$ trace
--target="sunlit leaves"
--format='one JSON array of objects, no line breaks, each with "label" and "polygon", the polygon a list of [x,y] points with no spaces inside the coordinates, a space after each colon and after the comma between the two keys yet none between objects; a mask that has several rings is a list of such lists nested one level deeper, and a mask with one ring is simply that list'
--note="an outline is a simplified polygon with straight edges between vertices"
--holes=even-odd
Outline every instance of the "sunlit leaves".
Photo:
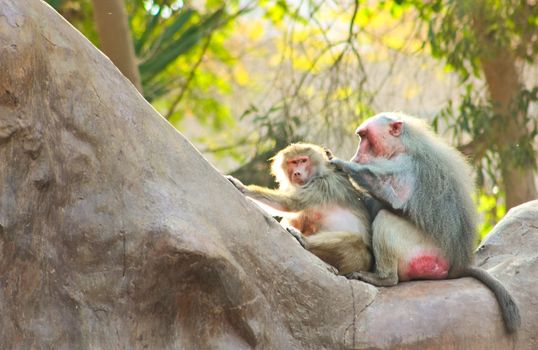
[{"label": "sunlit leaves", "polygon": [[258,40],[262,39],[264,32],[264,25],[261,21],[257,21],[253,23],[250,23],[249,27],[244,28],[246,29],[248,38],[254,42],[258,41]]},{"label": "sunlit leaves", "polygon": [[462,144],[464,139],[469,137],[473,140],[480,140],[487,143],[487,147],[491,153],[480,155],[490,160],[494,159],[494,163],[485,162],[485,174],[495,181],[498,176],[493,170],[498,167],[501,160],[513,167],[526,168],[536,168],[536,151],[534,147],[535,139],[538,134],[538,119],[528,111],[530,104],[538,102],[538,87],[531,90],[522,90],[517,98],[512,110],[512,114],[524,112],[521,128],[525,128],[529,130],[517,139],[502,138],[501,142],[497,142],[503,133],[503,129],[506,125],[504,117],[496,113],[490,101],[476,92],[474,84],[468,83],[465,88],[465,92],[460,98],[459,104],[455,105],[450,101],[435,119],[437,124],[439,118],[443,119],[445,124],[449,125],[456,140],[456,144]]},{"label": "sunlit leaves", "polygon": [[202,40],[207,37],[209,32],[218,25],[224,14],[224,10],[220,9],[208,16],[200,17],[196,23],[190,24],[185,30],[181,30],[193,16],[194,11],[185,9],[173,20],[171,24],[163,28],[162,32],[148,49],[149,53],[144,60],[139,66],[143,83],[147,83],[181,55],[186,54]]},{"label": "sunlit leaves", "polygon": [[[478,170],[479,185],[488,187],[492,184],[502,186],[503,177],[508,171],[531,170],[537,167],[535,139],[537,134],[536,117],[529,101],[536,101],[532,93],[528,93],[521,82],[527,79],[523,76],[515,78],[516,83],[511,85],[507,82],[493,81],[495,76],[502,80],[503,66],[506,62],[518,67],[525,61],[530,63],[535,62],[538,52],[538,26],[530,23],[538,14],[538,5],[527,1],[519,1],[479,0],[475,1],[455,0],[450,1],[438,0],[439,5],[432,9],[420,1],[409,0],[419,10],[422,20],[428,23],[428,44],[433,56],[443,60],[449,70],[457,72],[462,83],[466,88],[464,92],[455,103],[450,102],[446,108],[439,115],[450,128],[459,144],[463,144],[473,157]],[[486,69],[489,69],[488,81],[484,81]],[[506,188],[507,195],[512,189]],[[495,62],[504,62],[496,66]],[[493,72],[495,66],[498,72]],[[504,169],[501,173],[498,168]]]},{"label": "sunlit leaves", "polygon": [[281,23],[288,12],[288,9],[286,1],[276,1],[273,5],[268,7],[264,15],[274,23]]},{"label": "sunlit leaves", "polygon": [[[332,142],[334,146],[348,137],[360,119],[373,114],[375,109],[398,108],[377,97],[382,85],[391,86],[400,99],[416,100],[432,87],[415,81],[408,68],[417,56],[433,56],[442,60],[431,74],[438,80],[447,79],[447,72],[459,74],[464,94],[450,104],[437,120],[443,131],[449,126],[458,144],[464,144],[476,139],[497,137],[493,132],[500,122],[485,94],[480,59],[500,45],[509,47],[519,59],[534,62],[538,52],[538,10],[530,1],[508,0],[394,0],[378,1],[274,0],[232,1],[125,0],[143,79],[145,95],[159,111],[177,126],[200,131],[193,139],[203,142],[208,150],[237,157],[241,153],[231,146],[237,143],[246,144],[243,155],[264,152],[293,140],[312,138],[316,142]],[[536,137],[536,127],[527,115],[530,132],[527,139],[509,140],[505,149],[490,147],[479,162],[479,176],[483,184],[495,177],[500,155],[510,156],[516,165],[533,159],[532,137]],[[80,30],[98,44],[91,28],[91,0],[48,0],[72,19]],[[528,109],[535,99],[530,88],[526,96],[522,94],[520,109]],[[233,121],[247,109],[241,125],[247,131],[239,130]],[[476,21],[483,23],[478,36],[475,27]],[[478,16],[469,16],[484,4]],[[496,45],[484,45],[485,37]],[[425,68],[417,65],[416,70],[432,69],[431,65]]]},{"label": "sunlit leaves", "polygon": [[477,57],[482,56],[494,55],[498,48],[507,47],[517,52],[521,52],[521,57],[533,61],[532,51],[536,52],[538,39],[538,26],[531,24],[538,15],[538,5],[532,5],[524,1],[505,1],[491,0],[469,1],[464,0],[444,1],[439,0],[436,7],[430,7],[419,1],[409,1],[417,7],[423,19],[427,20],[429,25],[429,33],[428,37],[433,55],[437,57],[443,56],[451,66],[461,73],[464,80],[473,75],[477,76]]},{"label": "sunlit leaves", "polygon": [[481,224],[479,228],[479,238],[482,239],[491,231],[496,223],[505,215],[506,211],[506,207],[499,199],[498,187],[495,186],[493,189],[493,193],[487,193],[483,191],[478,191],[475,197],[476,204],[477,202],[479,215],[481,216]]},{"label": "sunlit leaves", "polygon": [[[188,120],[191,127],[193,121],[216,130],[226,127],[233,129],[234,121],[229,104],[222,102],[232,91],[232,81],[244,85],[248,80],[248,73],[241,66],[230,52],[227,41],[234,26],[233,17],[241,11],[238,1],[224,1],[218,0],[206,1],[202,6],[194,7],[191,3],[179,1],[160,1],[144,0],[144,7],[136,6],[137,0],[131,0],[133,5],[131,9],[131,25],[133,29],[137,54],[140,59],[140,69],[144,84],[145,96],[176,126],[181,126],[183,121]],[[218,138],[208,137],[206,141],[212,142]]]},{"label": "sunlit leaves", "polygon": [[233,67],[233,76],[236,83],[244,86],[248,84],[249,80],[249,74],[247,70],[240,64],[238,64]]}]

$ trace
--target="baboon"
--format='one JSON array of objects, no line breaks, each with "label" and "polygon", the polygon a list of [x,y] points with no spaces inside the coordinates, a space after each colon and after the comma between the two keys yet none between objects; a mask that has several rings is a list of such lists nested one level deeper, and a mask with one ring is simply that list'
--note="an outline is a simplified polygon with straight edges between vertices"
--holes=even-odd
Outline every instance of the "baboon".
[{"label": "baboon", "polygon": [[272,159],[271,170],[280,186],[277,190],[252,185],[246,186],[233,177],[227,177],[241,192],[264,207],[268,207],[273,215],[283,216],[283,226],[293,226],[289,230],[301,243],[304,247],[323,260],[338,269],[340,274],[346,274],[356,271],[368,271],[372,265],[370,225],[370,217],[365,202],[373,200],[358,187],[354,187],[345,173],[330,165],[329,160],[332,156],[331,152],[317,145],[303,143],[295,143],[278,152]]},{"label": "baboon", "polygon": [[473,191],[472,170],[462,155],[431,131],[427,124],[416,118],[397,113],[381,113],[365,121],[355,132],[361,137],[358,150],[349,163],[335,158],[330,161],[349,174],[354,181],[383,203],[389,210],[381,210],[373,223],[373,251],[376,263],[374,272],[354,272],[350,276],[378,286],[392,286],[401,281],[416,279],[439,279],[471,276],[479,280],[491,289],[499,302],[508,333],[514,331],[520,326],[520,317],[518,308],[511,296],[501,283],[484,270],[471,266],[476,239],[476,211],[471,196]]}]

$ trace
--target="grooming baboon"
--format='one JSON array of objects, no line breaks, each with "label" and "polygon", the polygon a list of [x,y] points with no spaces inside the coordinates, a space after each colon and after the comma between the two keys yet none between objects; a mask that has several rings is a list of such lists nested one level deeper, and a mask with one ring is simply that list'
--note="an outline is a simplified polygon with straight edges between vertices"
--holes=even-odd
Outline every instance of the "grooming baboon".
[{"label": "grooming baboon", "polygon": [[402,281],[414,279],[439,279],[471,276],[481,281],[493,291],[500,305],[507,330],[513,333],[520,324],[520,315],[516,304],[502,284],[483,269],[471,266],[476,239],[476,212],[471,196],[473,189],[472,170],[462,155],[435,135],[425,123],[416,118],[396,113],[382,113],[367,120],[355,131],[360,137],[360,145],[351,162],[334,159],[330,161],[346,172],[361,186],[391,209],[391,211],[383,210],[378,214],[373,224],[373,248],[376,265],[375,272],[356,272],[349,276],[380,286],[390,286]]}]

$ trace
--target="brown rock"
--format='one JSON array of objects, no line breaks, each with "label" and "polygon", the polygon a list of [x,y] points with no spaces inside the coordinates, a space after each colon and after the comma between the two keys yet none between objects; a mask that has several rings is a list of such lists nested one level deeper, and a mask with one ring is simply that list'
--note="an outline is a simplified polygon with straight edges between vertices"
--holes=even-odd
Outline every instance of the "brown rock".
[{"label": "brown rock", "polygon": [[318,259],[302,249],[279,225],[243,198],[202,156],[143,100],[136,90],[100,52],[43,2],[35,0],[0,0],[0,247],[0,344],[7,349],[112,349],[129,348],[174,349],[289,349],[406,348],[457,349],[536,348],[538,227],[535,202],[509,213],[478,257],[513,292],[523,311],[523,327],[516,340],[505,335],[497,304],[489,290],[473,279],[406,283],[390,289],[378,289],[363,283],[332,275]]}]

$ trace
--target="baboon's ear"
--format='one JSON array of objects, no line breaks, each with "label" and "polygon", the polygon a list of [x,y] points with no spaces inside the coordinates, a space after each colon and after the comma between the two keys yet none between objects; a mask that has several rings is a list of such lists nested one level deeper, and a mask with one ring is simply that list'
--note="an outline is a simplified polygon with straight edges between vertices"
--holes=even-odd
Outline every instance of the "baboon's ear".
[{"label": "baboon's ear", "polygon": [[324,147],[324,149],[325,153],[329,160],[332,160],[330,159],[334,158],[334,156],[332,152],[327,148]]},{"label": "baboon's ear", "polygon": [[401,121],[394,121],[389,124],[390,127],[389,132],[392,136],[396,136],[397,137],[401,135],[403,128],[403,122]]}]

